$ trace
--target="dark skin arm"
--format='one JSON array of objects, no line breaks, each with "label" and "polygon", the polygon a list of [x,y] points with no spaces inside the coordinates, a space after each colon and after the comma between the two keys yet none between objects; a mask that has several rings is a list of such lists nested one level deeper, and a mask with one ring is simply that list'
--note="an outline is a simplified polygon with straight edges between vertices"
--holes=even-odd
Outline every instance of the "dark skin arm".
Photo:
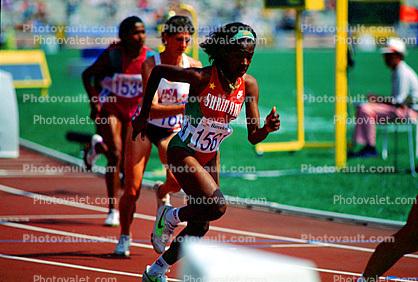
[{"label": "dark skin arm", "polygon": [[270,132],[277,131],[280,127],[280,121],[278,113],[276,113],[276,107],[274,106],[271,111],[266,118],[264,126],[260,128],[260,116],[258,106],[259,91],[257,82],[255,78],[247,74],[244,77],[245,81],[246,91],[246,99],[245,103],[246,111],[247,123],[248,139],[250,143],[254,145],[264,140]]},{"label": "dark skin arm", "polygon": [[83,85],[88,95],[90,103],[91,111],[90,116],[94,121],[100,111],[100,105],[98,102],[99,93],[98,92],[94,85],[94,81],[95,77],[99,76],[103,76],[105,70],[109,68],[110,64],[109,56],[108,54],[108,50],[105,50],[95,62],[90,66],[83,71],[82,75],[82,79]]},{"label": "dark skin arm", "polygon": [[204,86],[208,84],[210,77],[210,68],[199,69],[197,68],[192,68],[184,69],[180,67],[168,65],[158,65],[153,68],[149,77],[145,91],[141,111],[139,117],[132,122],[133,130],[132,137],[134,140],[139,133],[143,139],[146,128],[147,122],[156,90],[161,79],[164,78],[171,81],[185,82],[190,84],[190,89],[189,96],[195,96],[202,91]]},{"label": "dark skin arm", "polygon": [[[139,133],[143,139],[154,94],[157,89],[159,81],[163,78],[173,81],[188,82],[191,86],[189,96],[196,96],[205,88],[209,81],[210,77],[210,68],[198,69],[188,68],[190,69],[183,69],[179,67],[164,65],[160,65],[153,68],[145,91],[142,109],[139,117],[133,121],[133,140]],[[248,135],[248,139],[251,144],[256,144],[262,141],[267,137],[268,133],[278,130],[280,126],[280,121],[275,106],[266,118],[264,127],[260,128],[260,117],[258,109],[258,86],[256,81],[251,75],[245,75],[246,91],[246,110]]]},{"label": "dark skin arm", "polygon": [[[162,118],[184,113],[185,105],[163,105],[158,102],[158,95],[156,94],[152,102],[150,113],[150,118]],[[151,57],[146,60],[142,66],[143,89],[145,89],[151,72],[155,65],[154,57]],[[202,64],[198,61],[191,58],[189,58],[191,67],[196,67],[201,68]]]},{"label": "dark skin arm", "polygon": [[[184,105],[162,105],[158,103],[158,96],[155,92],[150,111],[150,118],[162,118],[179,114],[182,114],[184,111]],[[146,60],[142,66],[143,89],[145,89],[149,79],[151,72],[155,65],[154,59],[155,58],[151,57]]]}]

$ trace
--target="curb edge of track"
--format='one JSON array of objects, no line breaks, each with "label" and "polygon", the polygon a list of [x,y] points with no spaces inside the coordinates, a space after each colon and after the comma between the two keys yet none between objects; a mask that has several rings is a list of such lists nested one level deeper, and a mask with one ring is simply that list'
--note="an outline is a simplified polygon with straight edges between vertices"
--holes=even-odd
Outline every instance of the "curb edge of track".
[{"label": "curb edge of track", "polygon": [[[362,216],[332,212],[286,205],[266,201],[260,202],[238,197],[224,195],[230,205],[237,207],[276,213],[302,216],[336,222],[345,223],[349,223],[357,225],[380,227],[398,228],[404,225],[406,223],[401,221],[388,220]],[[42,154],[57,160],[77,166],[83,167],[83,161],[77,158],[33,142],[23,138],[19,138],[20,145],[25,148]],[[149,180],[143,179],[143,188],[152,189],[154,182]],[[102,176],[105,170],[104,167],[98,167],[94,174]]]}]

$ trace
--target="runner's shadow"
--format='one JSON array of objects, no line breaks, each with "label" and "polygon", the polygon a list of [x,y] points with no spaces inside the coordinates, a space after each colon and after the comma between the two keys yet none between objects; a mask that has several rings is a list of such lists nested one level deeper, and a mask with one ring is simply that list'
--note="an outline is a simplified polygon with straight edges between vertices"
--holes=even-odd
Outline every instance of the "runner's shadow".
[{"label": "runner's shadow", "polygon": [[63,189],[59,189],[51,191],[50,190],[35,192],[42,195],[54,197],[61,196],[73,196],[67,198],[63,197],[64,200],[74,201],[78,201],[77,200],[76,196],[80,197],[84,197],[89,195],[91,194],[81,192],[79,191],[70,191],[70,189],[69,187],[67,191],[64,187]]},{"label": "runner's shadow", "polygon": [[74,225],[78,226],[83,225],[103,225],[101,224],[93,223],[80,221],[72,220],[54,219],[40,219],[38,220],[31,220],[31,223],[57,225],[69,225],[74,226]]},{"label": "runner's shadow", "polygon": [[13,255],[16,256],[28,258],[39,258],[37,259],[46,258],[58,258],[78,260],[82,258],[85,260],[93,260],[97,258],[106,259],[129,260],[133,256],[129,257],[118,256],[111,253],[96,254],[94,253],[88,253],[81,251],[76,251],[72,252],[53,252],[39,253],[17,254]]}]

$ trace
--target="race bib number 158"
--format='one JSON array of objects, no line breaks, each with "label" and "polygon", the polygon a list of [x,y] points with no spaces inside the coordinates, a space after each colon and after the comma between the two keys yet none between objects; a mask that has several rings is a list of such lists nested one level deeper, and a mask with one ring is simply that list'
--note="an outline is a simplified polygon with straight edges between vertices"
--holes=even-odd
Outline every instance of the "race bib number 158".
[{"label": "race bib number 158", "polygon": [[232,128],[227,124],[214,121],[207,119],[203,117],[199,124],[195,129],[192,135],[190,142],[188,146],[200,152],[207,153],[214,152],[218,150],[220,145],[225,138],[232,134]]}]

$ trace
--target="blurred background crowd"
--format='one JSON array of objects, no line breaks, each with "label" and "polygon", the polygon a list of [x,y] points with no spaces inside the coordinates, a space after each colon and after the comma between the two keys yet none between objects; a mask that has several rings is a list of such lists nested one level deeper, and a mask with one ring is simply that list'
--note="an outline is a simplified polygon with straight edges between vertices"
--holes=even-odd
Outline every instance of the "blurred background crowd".
[{"label": "blurred background crowd", "polygon": [[[27,47],[40,47],[32,45],[45,45],[46,43],[34,40],[34,34],[39,34],[61,38],[75,36],[116,38],[118,23],[127,16],[135,14],[142,18],[146,25],[147,31],[150,38],[158,36],[158,25],[168,17],[169,7],[175,6],[180,1],[148,0],[58,0],[54,1],[36,0],[2,0],[2,33],[1,42],[6,48]],[[202,0],[196,1],[186,0],[181,3],[191,4],[197,11],[199,23],[199,37],[202,38],[215,27],[227,22],[236,21],[241,21],[251,25],[263,39],[263,47],[292,48],[295,23],[295,11],[278,9],[270,10],[264,9],[264,0],[232,0],[228,1],[218,0]],[[326,9],[319,12],[313,12],[305,11],[303,15],[303,24],[307,27],[304,31],[305,39],[305,47],[333,47],[335,43],[335,0],[326,0]],[[417,30],[417,24],[399,23],[391,33],[397,33],[402,37],[411,37],[416,38]],[[110,42],[95,43],[93,47],[102,47]],[[83,43],[71,42],[72,47],[77,44],[87,45]]]}]

